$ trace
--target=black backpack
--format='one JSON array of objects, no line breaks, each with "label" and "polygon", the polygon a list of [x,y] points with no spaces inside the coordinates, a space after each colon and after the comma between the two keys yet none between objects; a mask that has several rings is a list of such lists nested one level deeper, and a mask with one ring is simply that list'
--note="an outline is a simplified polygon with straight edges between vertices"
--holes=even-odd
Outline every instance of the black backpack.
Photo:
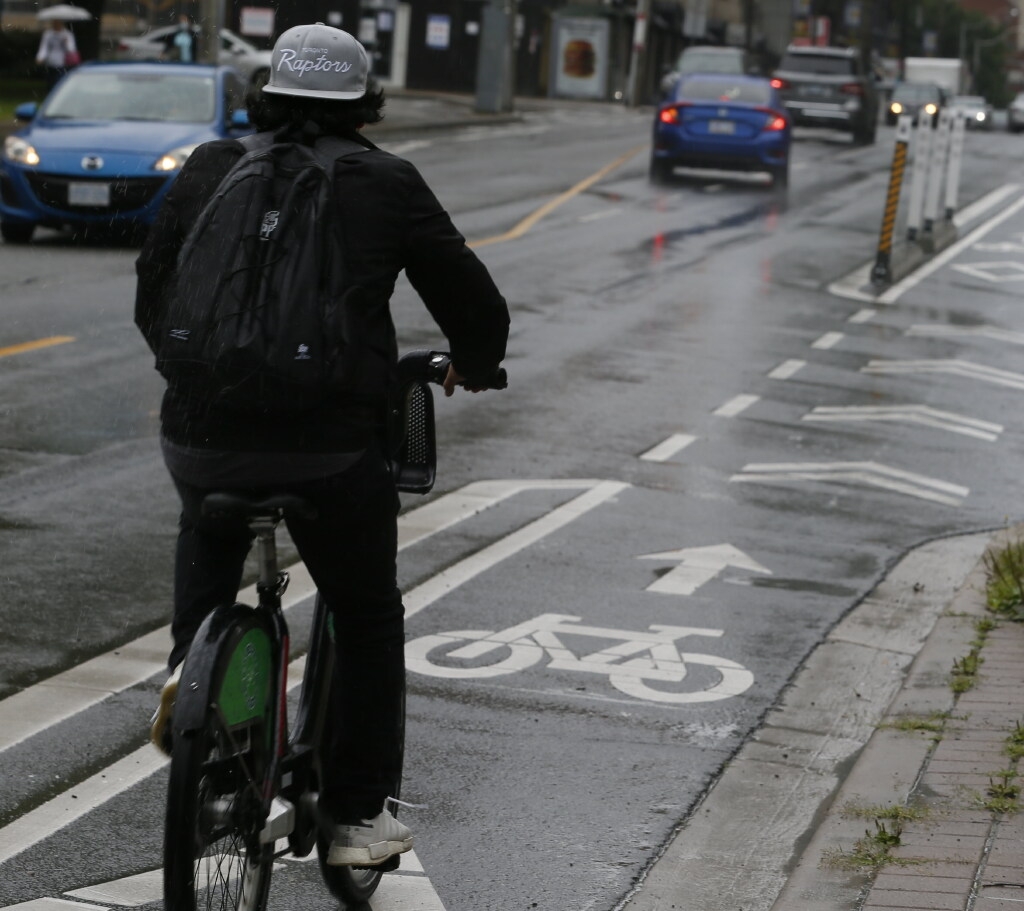
[{"label": "black backpack", "polygon": [[342,235],[333,186],[334,161],[367,149],[354,141],[324,136],[313,146],[276,140],[267,133],[242,139],[247,151],[228,173],[202,211],[181,248],[157,348],[157,369],[177,390],[209,404],[244,413],[279,414],[315,409],[336,402],[353,384],[359,356],[360,289],[347,287],[342,266]]}]

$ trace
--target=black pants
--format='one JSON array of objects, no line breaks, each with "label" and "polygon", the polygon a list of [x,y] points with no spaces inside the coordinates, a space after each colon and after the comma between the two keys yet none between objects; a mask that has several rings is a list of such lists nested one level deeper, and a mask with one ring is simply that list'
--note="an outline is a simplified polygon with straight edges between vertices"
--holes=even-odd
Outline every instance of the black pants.
[{"label": "black pants", "polygon": [[[290,536],[333,615],[336,637],[336,671],[326,735],[330,738],[329,762],[321,792],[321,806],[340,822],[375,817],[400,780],[404,700],[404,612],[396,576],[398,498],[389,468],[379,451],[372,448],[354,467],[340,474],[314,481],[275,485],[273,491],[298,494],[318,507],[316,520],[289,519]],[[176,552],[172,668],[185,658],[190,642],[207,614],[219,604],[235,602],[252,536],[244,520],[201,518],[199,508],[206,491],[172,475],[183,504]]]}]

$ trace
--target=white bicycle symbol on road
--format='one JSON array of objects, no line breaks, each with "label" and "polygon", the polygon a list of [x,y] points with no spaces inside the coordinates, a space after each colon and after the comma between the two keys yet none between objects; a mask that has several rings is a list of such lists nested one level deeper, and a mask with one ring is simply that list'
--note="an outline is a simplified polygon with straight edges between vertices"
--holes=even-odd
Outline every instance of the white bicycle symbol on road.
[{"label": "white bicycle symbol on road", "polygon": [[[501,631],[465,630],[422,636],[406,644],[406,661],[408,669],[424,675],[447,678],[488,678],[522,671],[549,657],[549,669],[601,674],[608,677],[611,684],[625,694],[644,700],[675,704],[709,702],[740,695],[753,684],[753,673],[735,661],[707,654],[678,651],[675,640],[690,636],[721,637],[723,630],[653,624],[644,632],[579,625],[581,617],[556,614],[543,614],[533,619]],[[717,678],[711,685],[691,691],[669,691],[648,686],[648,681],[677,686],[687,678],[687,665],[703,665],[713,669]],[[618,640],[618,644],[579,657],[562,642],[560,635],[586,636]],[[471,666],[440,664],[431,659],[475,660],[493,655],[491,663]]]}]

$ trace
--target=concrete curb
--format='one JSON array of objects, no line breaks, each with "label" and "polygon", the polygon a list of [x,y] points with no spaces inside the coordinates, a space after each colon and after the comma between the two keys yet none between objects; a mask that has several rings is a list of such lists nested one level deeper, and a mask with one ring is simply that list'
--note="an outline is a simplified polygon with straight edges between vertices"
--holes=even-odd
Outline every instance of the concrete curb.
[{"label": "concrete curb", "polygon": [[932,746],[927,737],[909,737],[879,726],[891,715],[949,710],[954,698],[947,681],[953,660],[965,654],[974,635],[972,616],[984,610],[978,594],[984,583],[980,559],[994,535],[983,533],[932,541],[906,555],[865,600],[841,621],[806,661],[760,730],[745,744],[630,897],[618,906],[633,911],[700,909],[704,911],[828,911],[856,907],[870,876],[820,867],[825,852],[848,849],[864,833],[866,821],[840,812],[848,805],[890,805],[907,799]]}]

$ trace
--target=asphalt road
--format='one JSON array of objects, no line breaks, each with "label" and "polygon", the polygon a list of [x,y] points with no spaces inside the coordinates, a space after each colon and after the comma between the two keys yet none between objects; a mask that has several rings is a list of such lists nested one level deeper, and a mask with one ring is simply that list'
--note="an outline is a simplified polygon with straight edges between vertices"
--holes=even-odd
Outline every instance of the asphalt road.
[{"label": "asphalt road", "polygon": [[[1024,187],[1014,185],[964,227],[985,230],[879,302],[844,278],[873,257],[887,183],[893,131],[881,128],[875,147],[852,147],[844,136],[799,134],[790,191],[780,195],[753,179],[684,179],[657,189],[646,181],[647,112],[574,108],[531,113],[524,123],[431,136],[388,137],[388,146],[416,162],[492,270],[513,311],[508,391],[438,401],[440,460],[437,488],[426,504],[407,498],[401,574],[407,596],[410,692],[405,798],[426,807],[409,813],[422,870],[392,879],[372,907],[481,911],[614,909],[774,704],[805,657],[906,550],[930,538],[1017,522],[1018,348],[1024,338],[1016,283],[1024,261],[1024,219],[1015,209]],[[0,551],[4,556],[0,630],[0,908],[61,896],[97,907],[157,906],[164,771],[144,740],[160,678],[176,505],[155,446],[160,383],[131,324],[134,251],[42,235],[30,248],[0,247],[0,288],[6,318],[0,336]],[[994,133],[968,135],[960,198],[971,203],[1019,178],[1020,137]],[[271,895],[273,908],[330,907],[314,865],[283,860]],[[425,311],[403,286],[393,306],[403,347],[442,344]],[[503,643],[470,660],[448,653],[467,643],[508,629]],[[538,221],[522,221],[574,187]],[[9,349],[40,338],[54,343],[31,351]],[[589,187],[580,183],[620,161]],[[300,597],[294,626],[309,612]],[[85,708],[65,709],[68,692]]]}]

